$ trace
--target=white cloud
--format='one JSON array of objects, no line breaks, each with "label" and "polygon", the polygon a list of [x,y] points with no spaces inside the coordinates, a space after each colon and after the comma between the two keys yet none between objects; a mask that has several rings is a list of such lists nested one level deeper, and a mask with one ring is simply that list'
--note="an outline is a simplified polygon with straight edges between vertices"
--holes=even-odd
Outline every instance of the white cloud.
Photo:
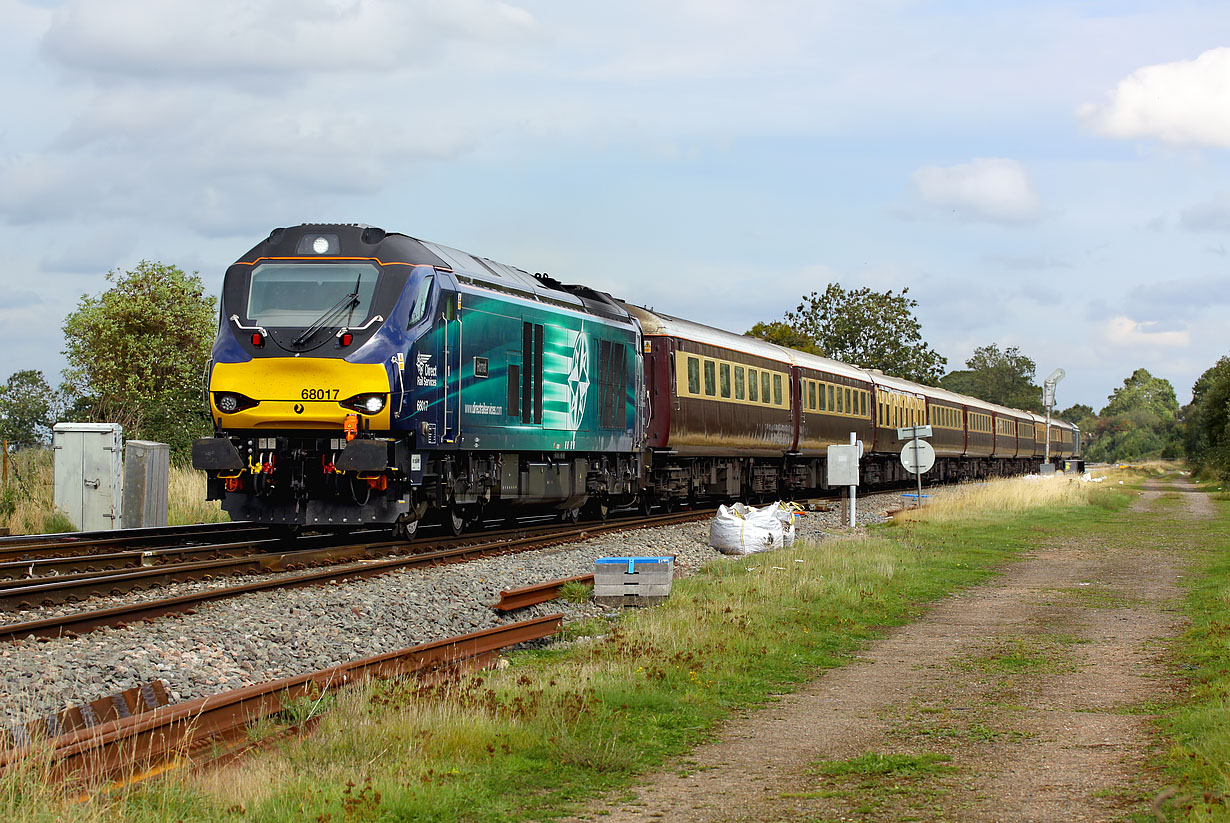
[{"label": "white cloud", "polygon": [[1196,204],[1182,211],[1180,217],[1180,224],[1185,228],[1194,232],[1225,232],[1230,231],[1230,193],[1223,193],[1208,201]]},{"label": "white cloud", "polygon": [[1158,325],[1156,321],[1137,322],[1126,316],[1116,316],[1103,328],[1103,336],[1106,341],[1115,346],[1128,347],[1144,346],[1149,347],[1164,347],[1171,348],[1188,346],[1191,342],[1190,333],[1186,331],[1151,331],[1150,327]]},{"label": "white cloud", "polygon": [[239,0],[217,0],[207,3],[185,3],[180,0],[70,0],[57,9],[43,43],[45,53],[65,65],[88,72],[145,78],[150,72],[220,81],[251,74],[302,75],[315,73],[388,71],[427,61],[453,40],[514,44],[536,28],[531,13],[499,0],[429,0],[409,4],[392,0],[272,0],[256,3]]},{"label": "white cloud", "polygon": [[968,163],[945,167],[927,166],[914,172],[910,179],[920,197],[935,209],[946,211],[959,220],[986,221],[1008,224],[1035,221],[1041,215],[1041,201],[1032,188],[1024,167],[1017,161],[1007,158],[977,158]]},{"label": "white cloud", "polygon": [[1230,148],[1230,46],[1207,50],[1194,60],[1181,61],[1142,67],[1121,81],[1106,104],[1083,104],[1077,114],[1094,130],[1107,136],[1121,138],[1154,138],[1170,144]]}]

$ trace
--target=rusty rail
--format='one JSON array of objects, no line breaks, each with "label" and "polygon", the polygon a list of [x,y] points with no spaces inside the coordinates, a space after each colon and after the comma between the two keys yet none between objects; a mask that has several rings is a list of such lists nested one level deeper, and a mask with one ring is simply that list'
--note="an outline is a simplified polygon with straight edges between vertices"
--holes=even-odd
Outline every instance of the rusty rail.
[{"label": "rusty rail", "polygon": [[[500,649],[553,635],[561,625],[562,615],[556,614],[487,629],[350,662],[311,673],[244,688],[168,706],[56,737],[44,742],[55,762],[53,769],[57,777],[87,780],[145,769],[176,756],[187,756],[189,749],[202,740],[233,738],[251,723],[280,711],[292,701],[372,678],[430,674],[461,665],[476,666],[488,662]],[[25,746],[0,753],[0,771],[7,769],[31,753],[35,746]]]},{"label": "rusty rail", "polygon": [[594,574],[587,574],[548,581],[523,587],[500,591],[500,600],[491,607],[498,611],[511,611],[546,602],[557,598],[563,586],[570,583],[594,584]]}]

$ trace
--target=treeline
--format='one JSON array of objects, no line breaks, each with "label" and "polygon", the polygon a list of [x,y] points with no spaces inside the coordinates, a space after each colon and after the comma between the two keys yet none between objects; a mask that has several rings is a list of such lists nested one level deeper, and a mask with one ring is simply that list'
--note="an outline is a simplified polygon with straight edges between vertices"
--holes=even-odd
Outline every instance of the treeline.
[{"label": "treeline", "polygon": [[119,422],[127,439],[143,439],[169,443],[174,458],[181,463],[189,458],[194,438],[211,434],[210,418],[204,406],[202,379],[217,326],[216,298],[205,294],[198,273],[188,274],[175,266],[143,261],[130,271],[112,271],[105,276],[112,285],[97,296],[84,295],[62,325],[68,364],[56,389],[40,370],[23,370],[11,375],[0,389],[0,437],[13,449],[49,444],[55,422]]}]

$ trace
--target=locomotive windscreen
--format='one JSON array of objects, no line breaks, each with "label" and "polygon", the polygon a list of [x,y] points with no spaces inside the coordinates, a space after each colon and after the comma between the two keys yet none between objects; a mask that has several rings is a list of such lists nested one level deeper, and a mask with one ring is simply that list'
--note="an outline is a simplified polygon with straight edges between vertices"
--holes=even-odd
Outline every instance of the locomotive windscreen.
[{"label": "locomotive windscreen", "polygon": [[328,263],[276,264],[264,263],[255,267],[251,273],[247,309],[248,320],[253,323],[274,327],[305,327],[321,321],[324,315],[330,314],[326,321],[329,326],[357,325],[368,315],[380,274],[378,267],[364,263]]}]

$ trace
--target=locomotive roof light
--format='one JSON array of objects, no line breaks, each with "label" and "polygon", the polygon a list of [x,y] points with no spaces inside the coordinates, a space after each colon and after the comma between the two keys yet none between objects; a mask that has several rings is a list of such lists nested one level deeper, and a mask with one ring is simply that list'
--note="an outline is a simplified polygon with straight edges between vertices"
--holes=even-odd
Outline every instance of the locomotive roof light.
[{"label": "locomotive roof light", "polygon": [[301,255],[338,255],[340,248],[338,234],[305,234],[299,240],[296,251]]}]

